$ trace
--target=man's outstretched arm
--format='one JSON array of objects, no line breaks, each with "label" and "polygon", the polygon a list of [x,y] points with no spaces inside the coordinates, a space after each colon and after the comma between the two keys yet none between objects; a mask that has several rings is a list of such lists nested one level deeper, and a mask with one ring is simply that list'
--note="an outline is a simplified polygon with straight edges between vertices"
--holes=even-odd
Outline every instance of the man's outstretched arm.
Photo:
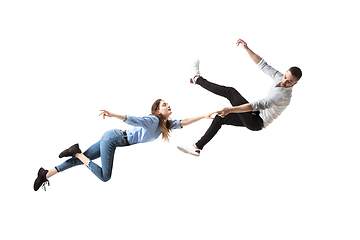
[{"label": "man's outstretched arm", "polygon": [[[225,117],[227,114],[232,113],[241,113],[253,111],[253,108],[251,104],[250,103],[246,103],[238,106],[230,107],[226,107],[221,110],[217,112],[221,117]],[[241,44],[243,48],[247,51],[250,57],[253,61],[256,65],[257,64],[263,59],[255,53],[248,47],[246,42],[241,39],[239,39],[236,44],[237,44],[238,47]]]},{"label": "man's outstretched arm", "polygon": [[250,103],[246,103],[238,106],[230,107],[226,107],[217,112],[221,117],[225,117],[227,114],[232,113],[241,113],[253,111],[252,105]]},{"label": "man's outstretched arm", "polygon": [[244,49],[246,50],[250,57],[253,61],[256,65],[257,64],[261,61],[262,58],[255,53],[248,47],[246,42],[241,39],[240,39],[238,40],[237,41],[237,46],[239,46],[241,44]]}]

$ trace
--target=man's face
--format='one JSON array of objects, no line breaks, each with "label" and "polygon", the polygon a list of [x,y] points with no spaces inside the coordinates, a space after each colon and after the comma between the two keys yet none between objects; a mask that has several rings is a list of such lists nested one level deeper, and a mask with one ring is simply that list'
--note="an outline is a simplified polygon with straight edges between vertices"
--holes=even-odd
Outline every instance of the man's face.
[{"label": "man's face", "polygon": [[287,71],[283,77],[281,82],[281,86],[285,88],[291,87],[295,85],[296,83],[297,85],[297,78],[292,75],[290,71]]}]

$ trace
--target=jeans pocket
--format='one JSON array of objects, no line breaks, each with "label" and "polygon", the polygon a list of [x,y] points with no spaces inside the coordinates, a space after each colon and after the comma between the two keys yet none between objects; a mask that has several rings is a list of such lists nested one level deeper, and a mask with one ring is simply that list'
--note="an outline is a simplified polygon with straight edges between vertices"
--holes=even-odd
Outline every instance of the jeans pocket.
[{"label": "jeans pocket", "polygon": [[109,141],[115,138],[118,138],[118,136],[115,130],[111,130],[107,131],[107,132],[103,134],[102,138],[106,141],[108,142]]},{"label": "jeans pocket", "polygon": [[120,146],[128,146],[128,144],[124,137],[123,137],[119,139],[117,143],[119,147]]}]

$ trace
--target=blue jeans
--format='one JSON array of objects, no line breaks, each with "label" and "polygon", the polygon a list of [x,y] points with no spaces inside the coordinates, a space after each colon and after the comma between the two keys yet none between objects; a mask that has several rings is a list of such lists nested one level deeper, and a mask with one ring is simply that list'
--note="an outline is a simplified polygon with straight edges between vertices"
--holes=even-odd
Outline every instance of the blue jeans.
[{"label": "blue jeans", "polygon": [[[103,134],[102,138],[98,142],[94,144],[84,152],[84,155],[90,159],[90,161],[87,167],[103,182],[110,180],[112,172],[113,164],[115,149],[118,147],[127,146],[128,144],[126,138],[121,130],[110,130]],[[60,165],[54,168],[59,172],[64,171],[72,167],[84,164],[77,158],[71,158],[66,161]],[[102,167],[99,166],[95,163],[91,161],[101,157]]]}]

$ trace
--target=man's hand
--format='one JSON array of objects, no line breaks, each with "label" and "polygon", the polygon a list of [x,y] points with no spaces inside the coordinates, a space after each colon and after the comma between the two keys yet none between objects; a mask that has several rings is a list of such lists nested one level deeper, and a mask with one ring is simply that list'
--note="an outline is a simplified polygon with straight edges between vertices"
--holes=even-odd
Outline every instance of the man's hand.
[{"label": "man's hand", "polygon": [[219,111],[216,112],[223,118],[230,113],[231,113],[232,107],[226,107],[224,108]]},{"label": "man's hand", "polygon": [[238,47],[241,44],[244,49],[246,50],[250,57],[253,61],[256,65],[257,64],[261,61],[262,58],[256,54],[248,47],[246,42],[241,39],[238,39],[236,44],[237,44]]},{"label": "man's hand", "polygon": [[241,105],[232,107],[226,107],[216,112],[223,118],[230,113],[240,113],[249,112],[253,111],[252,105],[250,103],[246,103]]},{"label": "man's hand", "polygon": [[237,40],[237,44],[236,42],[237,46],[239,46],[241,44],[244,49],[248,49],[247,44],[246,42],[241,39]]}]

